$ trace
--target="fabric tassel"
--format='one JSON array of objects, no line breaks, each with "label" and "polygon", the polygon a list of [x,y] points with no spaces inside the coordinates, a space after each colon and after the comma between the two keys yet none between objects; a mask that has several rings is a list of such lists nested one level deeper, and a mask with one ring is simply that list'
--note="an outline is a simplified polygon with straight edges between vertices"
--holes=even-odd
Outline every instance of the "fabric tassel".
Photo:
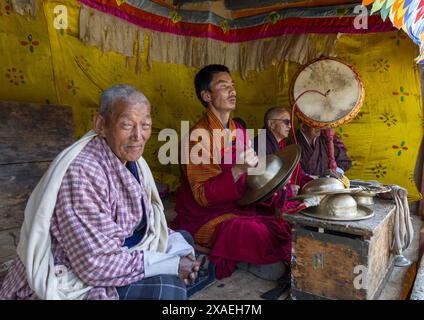
[{"label": "fabric tassel", "polygon": [[27,15],[33,17],[35,17],[37,13],[38,9],[37,0],[11,0],[12,7],[15,12],[21,15]]},{"label": "fabric tassel", "polygon": [[81,4],[80,23],[80,38],[85,44],[97,47],[103,51],[114,51],[128,57],[136,57],[136,72],[139,73],[141,69],[141,64],[138,60],[144,47],[144,35],[147,34],[149,38],[148,44],[147,63],[150,68],[153,61],[185,65],[191,67],[200,68],[208,64],[216,63],[228,66],[231,71],[240,72],[242,78],[246,78],[249,71],[254,70],[258,71],[285,60],[303,64],[317,57],[333,55],[338,37],[338,34],[300,34],[286,35],[274,38],[236,43],[228,43],[207,38],[196,38],[146,30],[115,17],[92,9]]}]

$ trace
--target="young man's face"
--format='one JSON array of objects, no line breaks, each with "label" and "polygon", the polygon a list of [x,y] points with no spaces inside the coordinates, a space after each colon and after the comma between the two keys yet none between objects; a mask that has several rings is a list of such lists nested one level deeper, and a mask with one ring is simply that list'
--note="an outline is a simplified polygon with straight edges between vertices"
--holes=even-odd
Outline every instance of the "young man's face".
[{"label": "young man's face", "polygon": [[210,91],[202,91],[202,97],[204,101],[208,102],[211,106],[220,111],[231,111],[235,109],[236,105],[236,92],[235,88],[234,83],[229,73],[225,72],[219,72],[214,74],[212,80],[210,84]]},{"label": "young man's face", "polygon": [[105,138],[109,146],[115,154],[122,162],[129,161],[137,161],[141,156],[144,150],[145,145],[151,135],[152,125],[152,121],[150,113],[150,105],[143,103],[139,103],[117,102],[113,107],[113,111],[105,119],[101,118],[102,123],[97,131],[100,135]]}]

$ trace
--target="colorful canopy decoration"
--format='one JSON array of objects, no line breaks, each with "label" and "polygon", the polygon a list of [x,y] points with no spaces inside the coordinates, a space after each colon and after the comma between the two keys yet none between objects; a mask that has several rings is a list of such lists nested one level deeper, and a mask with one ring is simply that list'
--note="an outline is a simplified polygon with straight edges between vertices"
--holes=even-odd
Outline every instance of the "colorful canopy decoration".
[{"label": "colorful canopy decoration", "polygon": [[368,5],[372,4],[371,15],[379,10],[383,20],[386,20],[388,16],[394,26],[405,31],[416,44],[420,46],[420,55],[416,59],[418,63],[424,63],[424,0],[363,0],[363,5]]},{"label": "colorful canopy decoration", "polygon": [[[140,57],[141,51],[148,50],[148,63],[150,67],[154,61],[179,64],[198,68],[211,63],[226,64],[231,70],[240,72],[244,78],[249,70],[262,70],[271,65],[284,60],[303,64],[317,57],[333,55],[339,33],[359,34],[391,31],[396,30],[389,21],[385,22],[377,15],[367,17],[367,28],[357,28],[354,23],[358,15],[355,11],[357,1],[348,0],[342,1],[330,0],[300,1],[294,0],[273,6],[239,10],[228,10],[223,0],[187,3],[181,6],[175,6],[170,1],[154,0],[77,0],[82,4],[80,16],[80,38],[85,44],[96,47],[106,52],[113,51],[129,57]],[[149,39],[148,44],[142,43],[145,38]]]},{"label": "colorful canopy decoration", "polygon": [[[354,21],[358,14],[353,11],[359,3],[345,3],[353,1],[339,1],[338,5],[306,7],[275,7],[276,10],[264,9],[247,12],[243,10],[214,10],[210,6],[182,8],[175,7],[163,1],[117,0],[79,0],[79,2],[99,11],[113,15],[146,29],[183,36],[190,36],[218,40],[230,43],[255,40],[279,36],[288,34],[323,33],[365,33],[387,31],[392,31],[392,26],[388,23],[381,22],[377,15],[369,17],[368,28],[364,29],[355,28]],[[314,1],[315,5],[322,3],[328,3],[328,1]]]}]

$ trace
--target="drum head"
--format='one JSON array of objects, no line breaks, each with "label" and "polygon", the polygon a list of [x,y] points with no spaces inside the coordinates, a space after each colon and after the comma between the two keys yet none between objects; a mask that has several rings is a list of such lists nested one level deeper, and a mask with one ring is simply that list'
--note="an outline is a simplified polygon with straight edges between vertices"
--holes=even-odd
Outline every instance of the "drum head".
[{"label": "drum head", "polygon": [[[301,95],[296,104],[295,111],[298,117],[309,126],[317,128],[330,127],[336,127],[347,123],[353,119],[358,113],[363,103],[365,92],[362,82],[357,72],[350,66],[338,59],[334,58],[319,58],[302,67],[295,76],[291,86],[291,94],[292,104]],[[303,93],[309,90],[315,90],[311,92]],[[314,91],[318,91],[326,96],[322,95]]]}]

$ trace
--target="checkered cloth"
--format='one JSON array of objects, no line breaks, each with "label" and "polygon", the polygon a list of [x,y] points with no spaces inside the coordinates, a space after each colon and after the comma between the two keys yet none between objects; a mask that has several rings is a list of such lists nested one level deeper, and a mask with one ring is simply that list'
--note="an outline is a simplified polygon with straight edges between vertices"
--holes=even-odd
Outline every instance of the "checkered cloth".
[{"label": "checkered cloth", "polygon": [[[186,287],[183,281],[179,277],[170,275],[160,275],[144,279],[124,287],[117,288],[120,300],[184,300],[213,283],[215,280],[215,265],[210,263],[202,266],[193,285]],[[177,230],[191,246],[194,246],[194,241],[191,235],[187,232],[183,230]]]},{"label": "checkered cloth", "polygon": [[187,296],[185,283],[178,276],[172,275],[158,275],[150,278],[146,278],[128,286],[117,288],[120,300],[186,300]]}]

